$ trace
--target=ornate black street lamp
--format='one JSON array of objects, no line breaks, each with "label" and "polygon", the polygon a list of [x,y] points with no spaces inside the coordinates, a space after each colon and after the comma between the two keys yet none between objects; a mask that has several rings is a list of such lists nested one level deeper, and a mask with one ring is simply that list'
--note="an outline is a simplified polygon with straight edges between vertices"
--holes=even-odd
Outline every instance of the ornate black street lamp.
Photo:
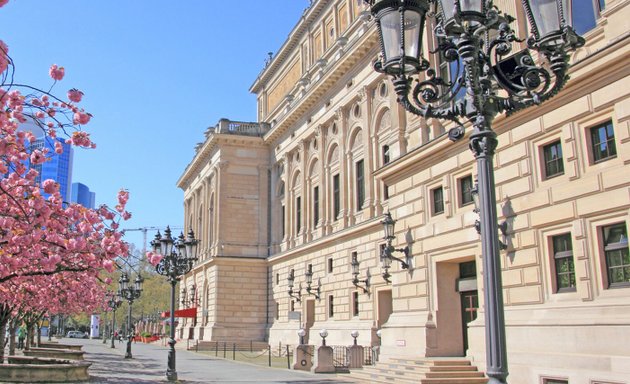
[{"label": "ornate black street lamp", "polygon": [[127,300],[128,306],[127,333],[127,346],[125,356],[125,358],[132,358],[131,347],[131,341],[134,334],[132,327],[132,305],[134,300],[140,298],[143,288],[143,283],[144,279],[138,274],[134,281],[134,285],[129,285],[130,281],[129,277],[126,272],[123,272],[119,280],[119,289],[118,294],[122,299]]},{"label": "ornate black street lamp", "polygon": [[[168,381],[176,381],[177,379],[175,346],[176,342],[175,337],[174,317],[175,307],[175,289],[180,277],[189,272],[192,268],[194,263],[197,259],[197,247],[199,240],[195,239],[192,229],[188,232],[186,239],[182,233],[176,241],[172,240],[170,228],[168,226],[163,237],[158,232],[151,244],[153,248],[154,253],[162,255],[162,258],[156,267],[156,271],[161,275],[166,276],[171,285],[170,320],[170,331],[168,361],[168,365],[166,374]],[[173,251],[175,247],[178,251]]]},{"label": "ornate black street lamp", "polygon": [[[454,141],[465,136],[462,121],[471,123],[473,131],[469,138],[470,147],[477,161],[479,189],[485,308],[487,373],[491,383],[505,383],[508,375],[497,220],[493,159],[497,143],[496,135],[491,127],[493,119],[500,113],[511,113],[543,102],[557,94],[568,80],[569,53],[586,42],[568,25],[563,8],[564,0],[522,0],[532,35],[527,40],[527,49],[512,54],[512,47],[521,42],[515,35],[510,26],[514,18],[499,11],[491,0],[365,0],[371,7],[371,13],[375,17],[381,44],[381,55],[374,66],[376,71],[390,75],[400,104],[409,112],[428,118],[438,118],[454,121],[458,126],[449,131],[449,138]],[[423,57],[423,32],[426,18],[435,15],[435,21],[431,26],[435,32],[436,43],[433,53],[438,53],[452,67],[458,69],[448,78],[441,77],[440,71]],[[536,61],[530,54],[531,49],[537,52]]]},{"label": "ornate black street lamp", "polygon": [[302,294],[301,292],[302,288],[301,287],[301,283],[299,284],[297,292],[293,290],[295,278],[294,271],[295,270],[291,269],[287,278],[288,290],[288,295],[296,300],[298,303],[301,302],[301,298]]},{"label": "ornate black street lamp", "polygon": [[122,302],[122,298],[119,293],[115,294],[112,294],[109,299],[107,303],[108,307],[112,310],[112,315],[111,338],[111,348],[115,348],[115,340],[116,314],[116,310],[121,306]]}]

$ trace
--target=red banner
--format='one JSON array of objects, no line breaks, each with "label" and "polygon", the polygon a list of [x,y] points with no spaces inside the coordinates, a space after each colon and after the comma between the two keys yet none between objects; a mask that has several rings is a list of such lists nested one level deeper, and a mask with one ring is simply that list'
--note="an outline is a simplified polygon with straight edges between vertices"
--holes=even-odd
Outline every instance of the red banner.
[{"label": "red banner", "polygon": [[[192,308],[180,309],[175,311],[174,316],[174,317],[179,318],[196,318],[197,314],[197,309],[198,308],[194,307]],[[170,311],[166,311],[161,314],[162,319],[163,318],[169,318],[170,316]]]}]

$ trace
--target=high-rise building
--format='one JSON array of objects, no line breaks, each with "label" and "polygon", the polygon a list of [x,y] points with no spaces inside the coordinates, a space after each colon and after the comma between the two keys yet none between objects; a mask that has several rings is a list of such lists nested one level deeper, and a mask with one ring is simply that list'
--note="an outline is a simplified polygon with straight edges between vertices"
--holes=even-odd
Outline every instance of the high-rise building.
[{"label": "high-rise building", "polygon": [[[36,182],[40,183],[45,180],[50,179],[55,180],[60,186],[60,192],[64,202],[69,202],[71,197],[72,170],[73,160],[73,149],[71,145],[66,143],[64,139],[60,138],[51,138],[45,135],[42,129],[32,122],[28,122],[20,125],[20,130],[29,131],[33,133],[36,137],[29,147],[31,151],[37,149],[48,149],[49,153],[49,160],[41,164],[31,166],[39,172]],[[61,143],[63,150],[62,154],[55,154],[55,142]]]},{"label": "high-rise building", "polygon": [[76,182],[72,183],[71,194],[71,202],[80,204],[87,208],[95,208],[95,193],[90,191],[89,187],[82,183]]}]

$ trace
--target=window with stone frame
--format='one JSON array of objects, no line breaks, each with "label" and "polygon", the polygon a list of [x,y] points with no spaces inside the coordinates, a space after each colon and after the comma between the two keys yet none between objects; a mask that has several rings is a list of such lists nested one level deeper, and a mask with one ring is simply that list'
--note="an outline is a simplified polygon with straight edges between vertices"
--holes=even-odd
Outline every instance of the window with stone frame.
[{"label": "window with stone frame", "polygon": [[353,291],[352,294],[352,314],[354,317],[359,316],[359,292],[357,291]]},{"label": "window with stone frame", "polygon": [[613,125],[611,120],[590,128],[590,140],[593,162],[596,163],[616,157],[617,152],[616,149],[615,138]]},{"label": "window with stone frame", "polygon": [[468,175],[459,179],[460,206],[464,206],[473,203],[473,196],[472,191],[474,186],[473,181],[472,175]]},{"label": "window with stone frame", "polygon": [[630,255],[628,245],[627,229],[625,223],[613,224],[615,225],[606,226],[602,228],[604,252],[607,276],[608,284],[608,288],[619,287],[630,287]]},{"label": "window with stone frame", "polygon": [[389,145],[383,145],[382,148],[382,164],[385,165],[389,163],[390,161],[390,149]]},{"label": "window with stone frame", "polygon": [[330,318],[334,317],[334,297],[333,295],[329,295],[328,298],[328,317]]},{"label": "window with stone frame", "polygon": [[444,201],[443,190],[442,185],[438,187],[431,190],[432,215],[436,215],[444,213]]},{"label": "window with stone frame", "polygon": [[567,384],[569,383],[568,380],[564,379],[554,378],[543,378],[542,381],[543,384]]},{"label": "window with stone frame", "polygon": [[562,149],[560,139],[554,142],[544,146],[542,149],[544,165],[544,175],[545,179],[547,179],[564,174],[563,160]]},{"label": "window with stone frame", "polygon": [[581,35],[589,31],[595,27],[601,11],[605,8],[605,0],[564,0],[563,4],[565,11],[567,22],[574,28],[577,33]]},{"label": "window with stone frame", "polygon": [[297,197],[296,198],[296,233],[299,233],[301,229],[301,197],[299,196]]},{"label": "window with stone frame", "polygon": [[319,188],[320,187],[316,186],[313,189],[313,228],[317,227],[319,220]]},{"label": "window with stone frame", "polygon": [[356,182],[356,211],[362,211],[365,198],[365,185],[364,164],[364,160],[362,159],[356,162],[355,184]]},{"label": "window with stone frame", "polygon": [[339,218],[341,208],[340,203],[340,176],[339,174],[335,174],[334,176],[333,174],[333,219],[336,220]]},{"label": "window with stone frame", "polygon": [[576,290],[576,283],[574,263],[572,248],[571,233],[566,233],[551,237],[552,246],[554,267],[555,289],[555,293],[571,292]]}]

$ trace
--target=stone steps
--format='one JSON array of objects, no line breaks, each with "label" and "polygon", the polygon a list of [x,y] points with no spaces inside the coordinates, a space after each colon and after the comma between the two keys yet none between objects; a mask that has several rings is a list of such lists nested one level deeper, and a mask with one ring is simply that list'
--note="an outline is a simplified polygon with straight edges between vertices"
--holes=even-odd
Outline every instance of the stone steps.
[{"label": "stone steps", "polygon": [[488,380],[483,373],[477,370],[468,360],[462,359],[417,359],[393,358],[387,361],[378,363],[374,366],[367,366],[362,369],[352,371],[349,378],[357,382],[378,384],[383,383],[405,383],[438,384],[486,384]]}]

